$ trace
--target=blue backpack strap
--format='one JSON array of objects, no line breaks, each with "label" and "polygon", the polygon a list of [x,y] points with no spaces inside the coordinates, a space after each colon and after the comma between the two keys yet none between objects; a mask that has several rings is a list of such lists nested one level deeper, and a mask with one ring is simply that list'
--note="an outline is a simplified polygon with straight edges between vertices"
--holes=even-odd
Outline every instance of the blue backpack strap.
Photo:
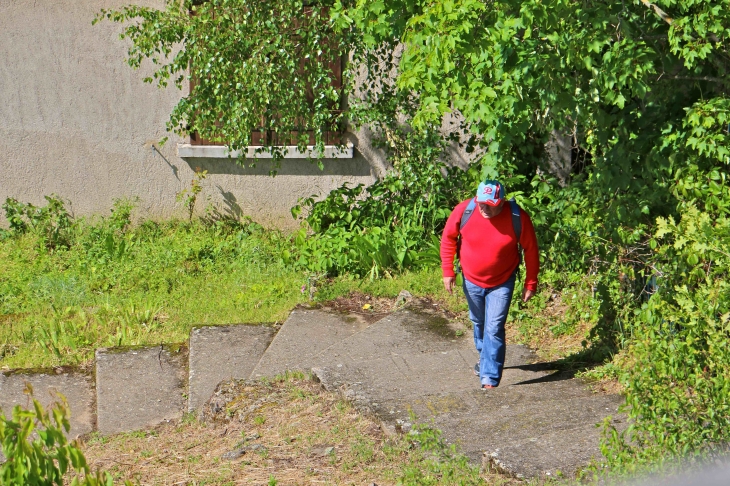
[{"label": "blue backpack strap", "polygon": [[517,240],[517,247],[519,258],[518,269],[522,262],[522,248],[520,244],[521,230],[522,229],[521,220],[520,208],[514,198],[509,200],[509,201],[512,218],[513,227]]},{"label": "blue backpack strap", "polygon": [[[468,204],[465,210],[462,215],[459,228],[459,235],[457,241],[456,258],[460,260],[461,232],[466,224],[469,220],[473,213],[476,207],[476,203],[475,198],[472,198]],[[456,273],[461,273],[460,263],[456,263]]]},{"label": "blue backpack strap", "polygon": [[462,215],[459,230],[461,231],[469,220],[473,213],[476,207],[476,203],[475,198],[472,198],[466,208]]},{"label": "blue backpack strap", "polygon": [[521,228],[522,230],[521,220],[520,207],[513,197],[509,202],[511,210],[513,226],[514,231],[517,238],[518,246],[520,241],[521,235]]}]

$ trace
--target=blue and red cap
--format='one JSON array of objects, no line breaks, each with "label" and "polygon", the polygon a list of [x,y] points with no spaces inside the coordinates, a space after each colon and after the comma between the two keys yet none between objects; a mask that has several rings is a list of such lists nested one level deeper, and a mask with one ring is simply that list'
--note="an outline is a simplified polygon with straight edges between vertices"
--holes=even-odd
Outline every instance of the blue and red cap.
[{"label": "blue and red cap", "polygon": [[505,191],[504,187],[500,182],[493,180],[486,180],[479,184],[475,199],[477,203],[482,203],[491,206],[498,206],[505,198]]}]

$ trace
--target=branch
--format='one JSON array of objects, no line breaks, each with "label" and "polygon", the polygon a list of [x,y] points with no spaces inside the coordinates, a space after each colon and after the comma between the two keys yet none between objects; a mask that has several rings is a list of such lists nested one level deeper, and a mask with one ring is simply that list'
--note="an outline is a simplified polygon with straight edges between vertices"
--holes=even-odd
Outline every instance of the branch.
[{"label": "branch", "polygon": [[[641,3],[647,7],[653,9],[656,14],[663,20],[670,25],[673,25],[674,19],[656,5],[648,0],[641,0]],[[709,33],[709,37],[711,41],[716,43],[721,41],[720,40],[715,33]]]},{"label": "branch", "polygon": [[721,78],[706,76],[699,76],[695,77],[691,76],[669,76],[668,79],[679,80],[701,81],[705,81],[717,83],[722,84],[729,84],[730,80]]},{"label": "branch", "polygon": [[654,10],[654,11],[659,17],[670,25],[672,25],[674,21],[667,13],[660,9],[657,5],[652,3],[648,0],[640,0],[645,6]]}]

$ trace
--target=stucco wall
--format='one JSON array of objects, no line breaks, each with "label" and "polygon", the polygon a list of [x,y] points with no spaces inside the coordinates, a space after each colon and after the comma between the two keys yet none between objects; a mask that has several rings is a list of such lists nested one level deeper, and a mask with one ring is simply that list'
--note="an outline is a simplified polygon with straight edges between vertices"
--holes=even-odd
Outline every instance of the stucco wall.
[{"label": "stucco wall", "polygon": [[[209,170],[210,176],[204,182],[200,208],[211,202],[222,210],[250,216],[268,226],[290,227],[296,224],[289,211],[299,197],[326,193],[345,182],[370,184],[383,167],[382,155],[370,149],[366,134],[350,136],[356,147],[354,158],[324,160],[325,170],[321,171],[304,159],[284,161],[276,177],[269,176],[269,164],[263,160],[254,168],[243,169],[227,159],[179,159],[176,154],[176,144],[183,141],[174,136],[157,152],[150,144],[167,135],[164,122],[181,94],[173,87],[163,90],[142,82],[143,72],[132,71],[124,62],[127,44],[119,39],[120,26],[105,21],[91,26],[91,21],[100,9],[120,6],[131,2],[123,0],[0,0],[0,203],[9,197],[42,205],[44,195],[54,193],[69,201],[75,215],[107,214],[115,198],[139,197],[140,216],[158,218],[185,215],[185,210],[176,202],[175,195],[190,184],[195,166]],[[162,1],[134,0],[136,4],[162,5]],[[0,225],[5,225],[4,215],[0,214]]]}]

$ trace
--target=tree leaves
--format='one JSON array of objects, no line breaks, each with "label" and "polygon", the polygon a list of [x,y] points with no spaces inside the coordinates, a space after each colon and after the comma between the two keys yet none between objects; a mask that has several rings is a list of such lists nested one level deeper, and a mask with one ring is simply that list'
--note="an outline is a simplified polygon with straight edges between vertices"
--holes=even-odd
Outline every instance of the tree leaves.
[{"label": "tree leaves", "polygon": [[[235,151],[259,143],[266,148],[285,145],[296,145],[303,150],[312,143],[320,154],[324,154],[324,145],[334,143],[328,137],[329,132],[338,131],[341,124],[340,60],[347,51],[345,35],[337,34],[329,17],[329,2],[308,2],[306,7],[301,0],[266,2],[250,0],[211,0],[200,2],[169,0],[163,10],[133,6],[117,10],[102,11],[97,20],[104,18],[117,22],[134,22],[125,28],[123,36],[131,40],[128,61],[132,67],[138,68],[144,59],[149,59],[157,66],[153,76],[147,80],[164,88],[172,77],[177,87],[184,90],[184,80],[192,80],[190,93],[183,97],[171,113],[167,129],[185,135],[196,131],[201,138],[226,144]],[[254,140],[254,132],[262,134],[261,140]],[[283,155],[280,150],[274,150],[274,155]],[[341,15],[338,24],[343,24]]]}]

